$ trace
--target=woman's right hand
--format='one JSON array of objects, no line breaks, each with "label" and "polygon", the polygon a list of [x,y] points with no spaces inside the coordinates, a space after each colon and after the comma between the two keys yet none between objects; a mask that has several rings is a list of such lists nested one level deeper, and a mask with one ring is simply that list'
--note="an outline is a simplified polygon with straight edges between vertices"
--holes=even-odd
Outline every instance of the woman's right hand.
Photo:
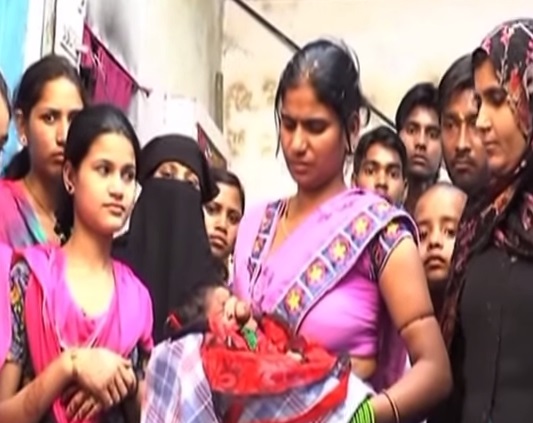
[{"label": "woman's right hand", "polygon": [[130,361],[115,353],[103,348],[81,348],[69,352],[75,381],[84,389],[98,399],[106,409],[116,405],[129,395],[136,388],[136,378]]}]

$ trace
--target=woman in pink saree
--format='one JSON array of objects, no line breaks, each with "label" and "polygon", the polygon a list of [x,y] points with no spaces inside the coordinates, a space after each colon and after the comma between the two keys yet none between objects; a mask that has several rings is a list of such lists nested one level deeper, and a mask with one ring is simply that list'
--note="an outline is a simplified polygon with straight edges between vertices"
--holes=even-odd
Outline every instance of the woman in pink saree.
[{"label": "woman in pink saree", "polygon": [[[152,310],[150,297],[144,286],[125,265],[111,259],[111,246],[114,233],[123,226],[131,210],[135,196],[136,165],[140,147],[133,128],[121,111],[111,106],[101,105],[84,109],[73,120],[65,147],[65,164],[63,168],[63,191],[59,200],[60,207],[57,213],[57,229],[63,241],[62,246],[34,246],[15,252],[10,273],[12,337],[7,359],[0,372],[0,419],[22,423],[42,421],[59,423],[76,422],[138,422],[145,362],[152,347]],[[105,377],[96,382],[95,372],[105,373]],[[17,394],[20,386],[34,379],[29,385]],[[51,377],[52,369],[56,369],[56,378]],[[16,402],[20,410],[15,414]]]},{"label": "woman in pink saree", "polygon": [[[359,131],[359,112],[364,102],[359,86],[359,70],[355,54],[342,42],[319,40],[308,44],[292,58],[282,74],[276,96],[276,111],[281,147],[289,170],[298,187],[296,195],[247,211],[241,223],[235,250],[233,290],[238,297],[249,300],[256,312],[277,314],[298,333],[321,344],[335,354],[350,353],[354,373],[369,383],[378,394],[368,399],[370,413],[366,421],[392,422],[409,421],[420,417],[447,394],[452,384],[447,355],[433,311],[416,245],[416,227],[407,213],[375,195],[345,187],[343,175],[344,162]],[[404,376],[407,351],[414,365]]]}]

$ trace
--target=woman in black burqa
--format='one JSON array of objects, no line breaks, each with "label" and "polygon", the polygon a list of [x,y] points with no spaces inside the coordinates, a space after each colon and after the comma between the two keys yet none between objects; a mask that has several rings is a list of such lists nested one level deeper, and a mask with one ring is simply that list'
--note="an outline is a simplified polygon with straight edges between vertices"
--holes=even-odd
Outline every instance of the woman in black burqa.
[{"label": "woman in black burqa", "polygon": [[[151,140],[142,151],[140,160],[139,179],[142,186],[142,190],[132,213],[128,233],[116,239],[113,253],[115,257],[129,265],[148,288],[152,296],[154,315],[154,325],[153,336],[156,343],[162,341],[168,334],[165,329],[167,317],[174,308],[180,307],[185,299],[182,287],[219,284],[221,280],[218,264],[212,255],[205,227],[202,205],[217,196],[218,190],[211,177],[208,163],[195,141],[189,138],[178,135],[165,135]],[[177,178],[157,177],[153,175],[164,163],[177,162],[192,170],[198,179],[199,185]]]}]

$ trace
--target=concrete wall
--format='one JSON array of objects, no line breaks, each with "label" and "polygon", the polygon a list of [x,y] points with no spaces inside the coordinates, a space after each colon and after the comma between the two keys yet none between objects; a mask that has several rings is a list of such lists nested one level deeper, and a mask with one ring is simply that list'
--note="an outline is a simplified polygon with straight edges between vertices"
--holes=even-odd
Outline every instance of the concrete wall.
[{"label": "concrete wall", "polygon": [[[392,119],[400,98],[411,85],[422,80],[438,81],[443,71],[456,57],[472,49],[484,34],[502,20],[519,16],[533,16],[533,9],[529,0],[514,0],[510,2],[486,2],[482,0],[435,0],[430,2],[419,0],[273,0],[251,0],[247,2],[298,43],[302,44],[321,35],[327,34],[343,37],[357,52],[361,63],[363,88],[367,96]],[[279,196],[292,191],[294,187],[281,158],[275,159],[276,134],[273,117],[273,95],[281,70],[291,56],[289,50],[232,2],[227,0],[225,13],[223,69],[225,84],[225,130],[233,147],[232,167],[243,179],[251,202]]]}]

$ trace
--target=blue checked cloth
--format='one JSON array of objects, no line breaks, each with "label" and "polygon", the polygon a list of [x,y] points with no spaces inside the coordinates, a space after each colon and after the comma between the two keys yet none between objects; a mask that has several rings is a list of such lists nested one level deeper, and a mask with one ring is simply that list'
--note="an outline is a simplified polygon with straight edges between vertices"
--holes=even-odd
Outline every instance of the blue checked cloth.
[{"label": "blue checked cloth", "polygon": [[[230,398],[212,393],[203,370],[200,349],[203,339],[203,335],[189,335],[177,341],[160,343],[154,350],[148,365],[146,376],[146,396],[143,406],[141,423],[217,423],[222,421],[219,416],[223,415]],[[261,420],[285,420],[301,414],[318,402],[340,382],[333,373],[321,382],[280,395],[271,395],[263,397],[251,397],[246,400],[244,411],[238,423],[251,423]],[[372,391],[369,387],[354,375],[350,375],[347,396],[343,405],[334,410],[318,421],[309,423],[347,423],[357,408]]]}]

